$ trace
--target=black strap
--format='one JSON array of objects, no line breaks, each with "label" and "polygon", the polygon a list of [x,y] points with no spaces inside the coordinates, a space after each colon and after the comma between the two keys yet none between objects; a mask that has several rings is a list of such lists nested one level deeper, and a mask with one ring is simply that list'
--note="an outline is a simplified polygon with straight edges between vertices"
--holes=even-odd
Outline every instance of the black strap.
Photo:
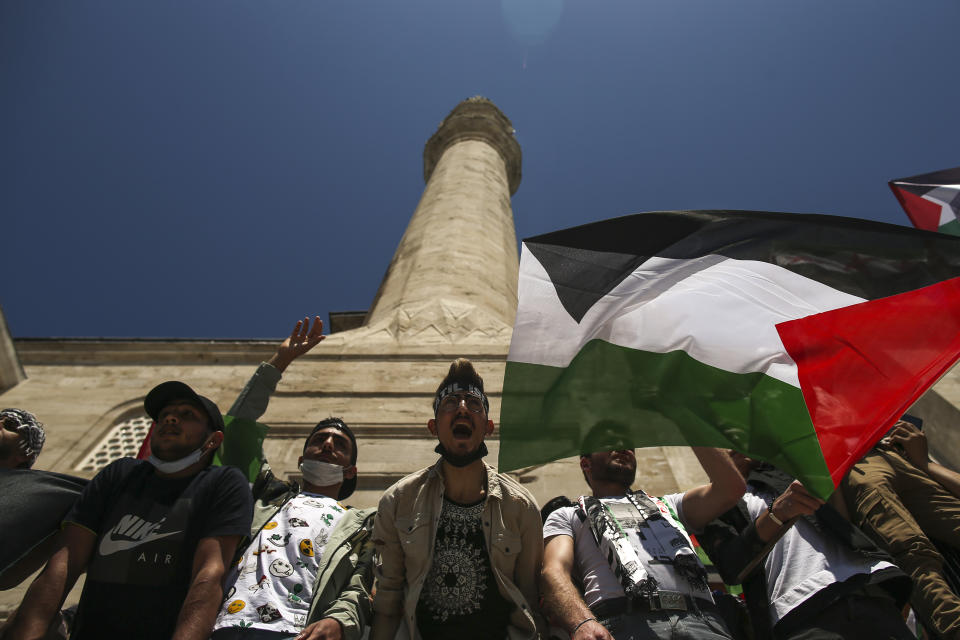
[{"label": "black strap", "polygon": [[624,597],[605,600],[591,607],[591,611],[598,618],[608,618],[615,615],[669,611],[686,611],[699,616],[703,610],[716,610],[715,605],[707,600],[693,597],[684,593],[662,590],[649,598],[643,597],[628,598]]}]

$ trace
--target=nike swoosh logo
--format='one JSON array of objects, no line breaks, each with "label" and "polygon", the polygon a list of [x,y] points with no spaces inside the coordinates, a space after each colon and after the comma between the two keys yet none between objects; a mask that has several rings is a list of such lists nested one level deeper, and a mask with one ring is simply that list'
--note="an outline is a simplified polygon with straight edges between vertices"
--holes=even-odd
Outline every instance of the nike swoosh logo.
[{"label": "nike swoosh logo", "polygon": [[112,540],[112,533],[104,537],[101,541],[99,552],[101,556],[104,556],[119,552],[126,551],[133,548],[150,543],[163,538],[181,533],[183,531],[174,531],[165,533],[149,535],[141,540]]}]

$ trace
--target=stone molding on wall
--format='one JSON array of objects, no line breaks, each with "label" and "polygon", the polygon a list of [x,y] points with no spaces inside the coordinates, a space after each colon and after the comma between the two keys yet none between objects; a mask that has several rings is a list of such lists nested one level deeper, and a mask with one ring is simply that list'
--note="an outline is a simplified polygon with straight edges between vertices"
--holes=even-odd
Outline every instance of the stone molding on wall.
[{"label": "stone molding on wall", "polygon": [[484,344],[508,348],[512,335],[512,327],[491,314],[484,308],[454,300],[440,298],[417,305],[406,305],[393,311],[390,315],[370,325],[333,335],[326,340],[328,346],[339,345],[348,346],[361,343],[368,346],[379,345],[393,345],[399,343],[446,346],[465,344],[479,345]]}]

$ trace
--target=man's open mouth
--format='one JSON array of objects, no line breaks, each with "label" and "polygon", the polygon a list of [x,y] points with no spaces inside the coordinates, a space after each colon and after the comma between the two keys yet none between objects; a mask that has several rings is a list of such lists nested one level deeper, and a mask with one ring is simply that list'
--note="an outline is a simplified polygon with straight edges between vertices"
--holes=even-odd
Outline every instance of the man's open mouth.
[{"label": "man's open mouth", "polygon": [[461,424],[453,425],[452,432],[453,436],[458,439],[467,439],[471,437],[473,432],[471,428],[465,425]]}]

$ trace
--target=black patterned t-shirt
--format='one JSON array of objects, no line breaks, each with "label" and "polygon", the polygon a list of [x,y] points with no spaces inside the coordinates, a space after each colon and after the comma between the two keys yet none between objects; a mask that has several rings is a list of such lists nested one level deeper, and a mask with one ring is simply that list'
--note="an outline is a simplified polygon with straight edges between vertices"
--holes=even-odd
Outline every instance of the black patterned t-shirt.
[{"label": "black patterned t-shirt", "polygon": [[438,526],[431,565],[419,598],[417,609],[417,623],[420,633],[425,640],[440,640],[450,638],[458,640],[506,638],[511,606],[501,595],[491,568],[481,521],[484,505],[484,500],[472,505],[460,505],[444,497]]}]

